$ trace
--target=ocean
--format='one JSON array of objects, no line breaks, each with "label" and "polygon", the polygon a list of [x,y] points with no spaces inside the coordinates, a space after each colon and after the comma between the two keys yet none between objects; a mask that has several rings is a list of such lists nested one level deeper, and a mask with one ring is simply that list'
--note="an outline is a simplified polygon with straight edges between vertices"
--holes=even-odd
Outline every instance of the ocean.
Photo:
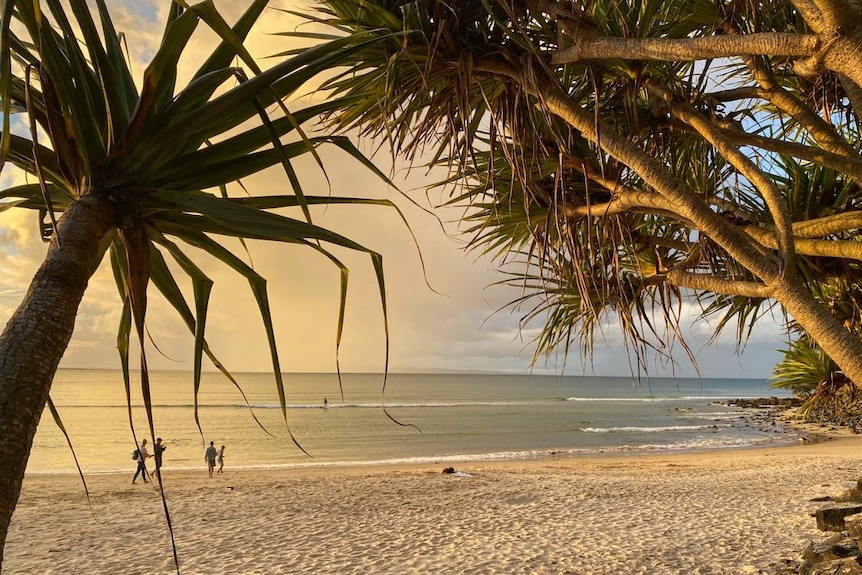
[{"label": "ocean", "polygon": [[[205,468],[204,447],[212,440],[217,448],[225,444],[225,468],[267,468],[384,463],[445,463],[450,461],[525,459],[541,457],[672,450],[700,450],[793,442],[795,435],[779,426],[764,427],[753,422],[749,412],[721,404],[726,399],[789,395],[771,388],[764,379],[714,379],[650,378],[637,383],[631,378],[612,377],[475,374],[390,374],[383,397],[381,374],[343,374],[343,398],[335,374],[285,374],[287,415],[285,423],[272,374],[235,373],[248,401],[220,373],[204,373],[198,397],[200,430],[195,422],[192,375],[185,372],[153,372],[151,378],[155,432],[168,447],[164,457],[165,470]],[[50,392],[84,473],[135,471],[131,453],[135,448],[121,372],[108,370],[59,370]],[[76,466],[65,439],[46,408],[37,432],[27,469],[30,474],[74,473]],[[132,413],[136,437],[150,437],[136,372],[132,377]]]}]

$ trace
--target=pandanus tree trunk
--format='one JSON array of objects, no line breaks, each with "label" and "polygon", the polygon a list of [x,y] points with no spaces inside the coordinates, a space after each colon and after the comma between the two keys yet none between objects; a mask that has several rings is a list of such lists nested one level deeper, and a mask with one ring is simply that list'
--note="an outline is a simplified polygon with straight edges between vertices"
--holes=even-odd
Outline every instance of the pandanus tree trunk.
[{"label": "pandanus tree trunk", "polygon": [[99,242],[116,224],[115,210],[111,202],[89,195],[73,204],[58,221],[58,229],[49,246],[45,260],[35,276],[23,301],[9,321],[0,338],[0,567],[3,559],[3,548],[11,518],[19,496],[32,443],[58,365],[71,338],[78,308],[90,278],[96,270],[103,254]]},{"label": "pandanus tree trunk", "polygon": [[836,363],[857,389],[862,389],[862,340],[851,332],[820,303],[812,295],[801,283],[802,282],[783,282],[775,287],[773,295],[813,339]]}]

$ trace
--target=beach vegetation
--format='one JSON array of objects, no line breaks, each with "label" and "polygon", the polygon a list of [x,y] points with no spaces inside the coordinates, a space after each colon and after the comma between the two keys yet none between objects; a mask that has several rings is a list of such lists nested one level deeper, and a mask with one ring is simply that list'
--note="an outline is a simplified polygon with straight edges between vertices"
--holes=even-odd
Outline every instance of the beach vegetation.
[{"label": "beach vegetation", "polygon": [[[145,348],[148,297],[154,287],[182,320],[194,342],[194,367],[190,382],[197,398],[203,361],[210,360],[229,380],[236,382],[206,342],[206,322],[213,281],[196,260],[202,253],[245,278],[261,315],[282,410],[287,423],[282,374],[265,280],[248,262],[246,241],[259,240],[292,244],[318,253],[341,272],[341,310],[332,331],[336,350],[342,334],[348,270],[336,255],[337,248],[365,255],[376,276],[386,321],[382,257],[376,252],[314,222],[313,212],[320,206],[361,204],[394,207],[389,201],[331,196],[328,190],[304,190],[293,163],[306,156],[323,167],[317,150],[326,146],[339,149],[388,182],[345,137],[305,132],[321,113],[350,107],[337,98],[299,103],[293,97],[315,75],[330,68],[361,45],[356,36],[308,50],[262,69],[243,42],[268,5],[266,0],[251,0],[241,17],[230,26],[210,0],[190,5],[183,1],[170,2],[163,34],[141,79],[133,77],[125,35],[116,29],[106,1],[4,0],[0,4],[0,160],[5,180],[0,196],[0,211],[30,210],[48,251],[17,311],[10,318],[0,339],[0,565],[7,529],[19,495],[32,442],[46,401],[56,417],[49,395],[54,374],[72,335],[76,314],[88,282],[103,260],[110,260],[123,309],[116,334],[128,400],[130,396],[130,354],[138,339],[140,382],[151,438],[155,436]],[[189,79],[180,78],[178,64],[199,27],[216,34],[209,53]],[[281,172],[283,182],[256,193],[241,181],[270,167]],[[130,445],[138,444],[129,406]]]},{"label": "beach vegetation", "polygon": [[774,368],[772,383],[773,387],[786,389],[801,397],[809,397],[824,382],[832,381],[841,375],[836,365],[814,341],[804,335],[791,342],[787,349],[783,351],[783,358]]},{"label": "beach vegetation", "polygon": [[824,293],[840,284],[857,291],[862,251],[858,233],[862,222],[862,164],[857,106],[862,106],[862,5],[846,0],[741,2],[734,0],[462,0],[326,0],[308,20],[329,27],[330,43],[353,35],[368,40],[324,87],[351,105],[328,116],[329,125],[386,141],[395,156],[448,170],[449,203],[463,207],[470,246],[506,265],[503,281],[523,291],[511,304],[526,325],[538,321],[535,359],[579,349],[587,360],[612,327],[620,327],[637,371],[648,368],[653,357],[674,364],[673,350],[695,359],[686,335],[689,319],[708,321],[713,339],[729,331],[741,350],[759,321],[777,318],[816,347],[846,380],[862,386],[862,350],[855,307],[849,320]]}]

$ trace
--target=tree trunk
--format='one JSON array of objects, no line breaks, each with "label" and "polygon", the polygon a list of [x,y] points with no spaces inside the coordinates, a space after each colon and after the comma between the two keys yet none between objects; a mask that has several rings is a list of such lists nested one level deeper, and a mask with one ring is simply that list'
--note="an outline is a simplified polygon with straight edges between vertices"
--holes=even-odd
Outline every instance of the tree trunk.
[{"label": "tree trunk", "polygon": [[857,388],[862,389],[862,341],[841,324],[824,306],[817,301],[800,281],[780,282],[773,287],[772,297],[780,303],[841,369]]},{"label": "tree trunk", "polygon": [[96,270],[104,253],[98,242],[112,229],[115,222],[115,211],[112,204],[91,195],[75,202],[58,221],[58,233],[50,243],[45,260],[35,276],[23,301],[9,321],[0,339],[0,567],[9,523],[18,499],[33,439],[57,368],[71,337],[78,308],[89,279]]}]

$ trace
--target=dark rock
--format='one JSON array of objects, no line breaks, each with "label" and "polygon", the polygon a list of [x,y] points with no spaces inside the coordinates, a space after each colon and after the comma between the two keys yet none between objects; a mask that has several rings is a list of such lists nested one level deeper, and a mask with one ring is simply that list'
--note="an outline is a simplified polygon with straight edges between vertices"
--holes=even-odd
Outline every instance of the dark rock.
[{"label": "dark rock", "polygon": [[727,405],[743,408],[770,408],[777,407],[786,409],[798,407],[802,404],[802,400],[798,398],[778,398],[773,396],[764,398],[745,398],[735,399],[727,401]]},{"label": "dark rock", "polygon": [[862,502],[862,492],[858,487],[854,487],[842,493],[842,494],[835,498],[836,501],[845,502]]},{"label": "dark rock", "polygon": [[451,474],[455,473],[455,469],[452,467],[447,467],[443,469],[442,473],[445,474]]},{"label": "dark rock", "polygon": [[831,496],[827,495],[823,496],[821,496],[810,499],[809,501],[814,502],[822,502],[831,501],[833,500]]},{"label": "dark rock", "polygon": [[857,539],[862,538],[862,513],[851,515],[844,517],[845,529],[849,537],[852,537]]},{"label": "dark rock", "polygon": [[788,559],[783,559],[780,563],[771,565],[768,573],[771,575],[798,575],[801,563],[797,561]]},{"label": "dark rock", "polygon": [[860,564],[856,557],[850,557],[823,563],[817,564],[807,571],[808,575],[862,575],[862,564]]},{"label": "dark rock", "polygon": [[844,522],[844,517],[862,512],[862,503],[833,503],[816,510],[815,514],[818,529],[825,531],[843,531],[845,527]]},{"label": "dark rock", "polygon": [[818,543],[811,542],[803,553],[803,559],[809,563],[816,564],[832,561],[849,557],[854,557],[858,554],[857,541],[848,537],[843,537],[838,541]]}]

